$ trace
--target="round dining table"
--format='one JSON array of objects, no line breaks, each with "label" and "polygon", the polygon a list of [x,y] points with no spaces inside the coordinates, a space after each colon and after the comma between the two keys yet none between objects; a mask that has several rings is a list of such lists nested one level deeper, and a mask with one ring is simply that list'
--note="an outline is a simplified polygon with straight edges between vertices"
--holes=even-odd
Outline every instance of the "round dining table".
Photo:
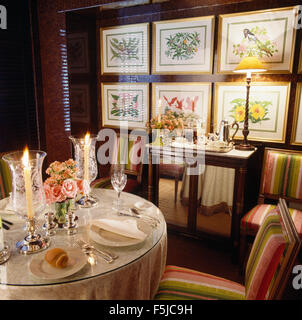
[{"label": "round dining table", "polygon": [[[69,235],[65,229],[56,229],[56,234],[50,237],[50,245],[48,249],[31,254],[24,255],[20,253],[15,244],[26,236],[25,221],[19,216],[7,210],[8,198],[0,200],[0,216],[13,223],[8,230],[4,230],[4,241],[9,246],[11,255],[7,261],[0,265],[0,299],[5,300],[92,300],[96,299],[105,300],[148,300],[153,298],[155,294],[166,264],[167,244],[167,229],[165,220],[160,210],[152,203],[136,195],[124,192],[121,196],[123,208],[131,208],[139,203],[149,209],[140,211],[142,216],[146,215],[159,222],[155,225],[151,224],[146,238],[136,243],[119,245],[119,243],[113,244],[100,241],[96,241],[95,237],[91,237],[91,225],[94,220],[103,219],[117,218],[117,214],[112,205],[117,197],[116,191],[105,189],[93,189],[92,194],[98,198],[98,205],[92,208],[79,208],[74,212],[78,219],[77,233]],[[96,249],[105,250],[119,257],[111,263],[106,262],[98,252],[94,251],[95,261],[91,261],[91,257],[86,252],[87,261],[80,270],[66,277],[53,279],[46,279],[32,272],[33,259],[43,261],[47,250],[57,247],[66,248],[78,248],[77,239],[83,239],[93,245]],[[46,232],[42,227],[45,215],[41,214],[37,222],[37,230],[44,237]],[[118,219],[133,219],[137,221],[141,218],[133,217],[118,217]],[[143,219],[144,223],[153,220],[149,219]]]}]

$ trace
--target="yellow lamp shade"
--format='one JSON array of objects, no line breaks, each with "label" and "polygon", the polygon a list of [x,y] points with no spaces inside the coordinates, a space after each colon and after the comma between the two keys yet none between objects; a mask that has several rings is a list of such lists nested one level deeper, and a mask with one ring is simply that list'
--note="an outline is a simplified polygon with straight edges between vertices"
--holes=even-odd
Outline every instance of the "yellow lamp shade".
[{"label": "yellow lamp shade", "polygon": [[259,60],[257,57],[251,56],[247,56],[249,57],[244,57],[241,61],[233,71],[233,72],[240,73],[247,73],[258,72],[262,72],[266,71],[265,67],[263,65]]}]

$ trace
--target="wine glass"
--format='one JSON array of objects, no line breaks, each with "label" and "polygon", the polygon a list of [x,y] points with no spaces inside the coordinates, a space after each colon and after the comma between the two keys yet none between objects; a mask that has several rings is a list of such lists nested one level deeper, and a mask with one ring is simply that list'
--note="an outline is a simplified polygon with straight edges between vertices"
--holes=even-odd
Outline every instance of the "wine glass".
[{"label": "wine glass", "polygon": [[125,186],[126,186],[127,180],[127,176],[124,171],[124,166],[120,164],[113,164],[111,168],[111,183],[114,189],[118,194],[118,196],[116,204],[114,207],[118,212],[120,209],[121,200],[120,199],[121,193]]}]

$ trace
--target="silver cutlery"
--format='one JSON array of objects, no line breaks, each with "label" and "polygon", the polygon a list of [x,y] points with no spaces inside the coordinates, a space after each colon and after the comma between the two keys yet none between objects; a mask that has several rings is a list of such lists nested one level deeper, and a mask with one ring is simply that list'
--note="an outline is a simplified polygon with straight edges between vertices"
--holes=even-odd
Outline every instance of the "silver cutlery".
[{"label": "silver cutlery", "polygon": [[112,254],[106,251],[107,252],[98,249],[96,248],[92,245],[88,243],[81,239],[79,239],[75,241],[78,245],[80,247],[84,250],[91,251],[95,251],[98,253],[104,258],[106,262],[111,263],[116,259],[119,257],[117,256]]},{"label": "silver cutlery", "polygon": [[137,219],[141,219],[147,223],[148,223],[153,227],[157,227],[158,223],[150,217],[134,214],[123,212],[119,212],[119,215],[124,216],[132,217]]},{"label": "silver cutlery", "polygon": [[144,217],[149,217],[147,218],[153,219],[158,223],[160,223],[160,220],[155,217],[147,215],[143,215],[135,208],[130,208],[130,211],[134,213],[136,215]]}]

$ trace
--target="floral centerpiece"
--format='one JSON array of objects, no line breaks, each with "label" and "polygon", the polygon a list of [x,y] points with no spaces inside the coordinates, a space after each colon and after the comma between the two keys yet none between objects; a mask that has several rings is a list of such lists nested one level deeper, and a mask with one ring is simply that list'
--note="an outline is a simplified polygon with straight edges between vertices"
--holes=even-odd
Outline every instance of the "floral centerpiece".
[{"label": "floral centerpiece", "polygon": [[183,129],[184,125],[183,120],[182,118],[177,116],[175,113],[170,110],[167,110],[165,114],[161,115],[160,120],[158,115],[150,120],[151,121],[146,123],[147,128],[152,129],[167,129],[170,131],[172,131],[176,129]]},{"label": "floral centerpiece", "polygon": [[57,222],[60,227],[66,222],[66,214],[69,210],[74,208],[74,199],[78,196],[89,193],[89,183],[85,180],[80,180],[76,178],[78,169],[76,166],[76,162],[72,158],[64,162],[56,161],[50,164],[46,171],[46,172],[50,177],[47,178],[44,183],[44,188],[46,199],[47,204],[55,204],[55,216]]}]

